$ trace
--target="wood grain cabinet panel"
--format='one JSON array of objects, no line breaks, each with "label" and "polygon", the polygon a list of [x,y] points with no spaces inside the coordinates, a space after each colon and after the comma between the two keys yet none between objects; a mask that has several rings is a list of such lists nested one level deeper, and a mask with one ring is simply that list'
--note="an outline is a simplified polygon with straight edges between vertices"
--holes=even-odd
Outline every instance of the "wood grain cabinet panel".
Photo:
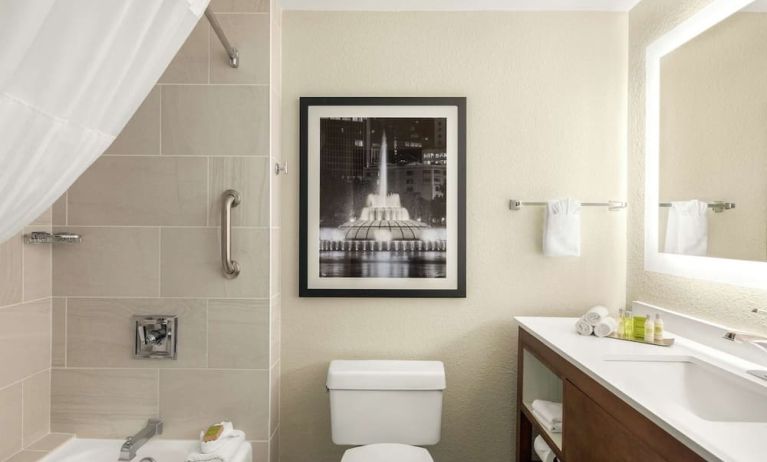
[{"label": "wood grain cabinet panel", "polygon": [[569,381],[564,380],[563,443],[564,454],[567,461],[612,462],[638,462],[661,461],[665,459],[651,450],[645,443],[630,434],[626,427],[600,407],[598,403],[591,399],[584,393]]}]

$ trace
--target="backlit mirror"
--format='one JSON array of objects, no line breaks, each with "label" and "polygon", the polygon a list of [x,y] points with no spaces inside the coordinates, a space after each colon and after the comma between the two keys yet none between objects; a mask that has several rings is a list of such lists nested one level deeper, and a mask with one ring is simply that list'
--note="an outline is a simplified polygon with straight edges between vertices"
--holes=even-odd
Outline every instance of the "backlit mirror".
[{"label": "backlit mirror", "polygon": [[646,104],[646,153],[645,266],[647,270],[758,287],[767,287],[767,0],[713,0],[711,4],[651,45],[647,51]]}]

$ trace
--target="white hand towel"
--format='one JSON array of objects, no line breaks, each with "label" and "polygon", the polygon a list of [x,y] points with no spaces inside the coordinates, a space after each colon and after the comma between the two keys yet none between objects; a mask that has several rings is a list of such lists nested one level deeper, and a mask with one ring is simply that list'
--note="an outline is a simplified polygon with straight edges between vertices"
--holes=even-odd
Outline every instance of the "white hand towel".
[{"label": "white hand towel", "polygon": [[543,438],[540,435],[535,438],[534,443],[534,450],[542,462],[554,462],[555,458],[555,454],[547,444]]},{"label": "white hand towel", "polygon": [[226,446],[221,452],[205,454],[203,453],[192,453],[187,456],[186,462],[249,462],[252,458],[252,449],[250,443],[245,443],[241,442],[238,446],[234,445]]},{"label": "white hand towel", "polygon": [[228,421],[223,421],[217,424],[222,426],[223,428],[221,435],[216,440],[208,442],[203,441],[205,431],[200,431],[201,450],[200,452],[204,454],[213,453],[229,443],[229,438],[233,436],[239,436],[235,431],[232,422]]},{"label": "white hand towel", "polygon": [[698,200],[680,202],[672,202],[668,217],[664,251],[668,253],[701,256],[707,256],[708,224],[707,215],[708,203]]},{"label": "white hand towel", "polygon": [[607,308],[603,306],[598,305],[591,308],[584,314],[583,319],[589,322],[592,326],[596,326],[602,319],[609,316],[609,312]]},{"label": "white hand towel", "polygon": [[548,422],[554,423],[554,424],[562,422],[562,403],[543,400],[534,400],[532,403],[532,409],[543,417]]},{"label": "white hand towel", "polygon": [[591,323],[584,318],[580,318],[576,324],[576,332],[580,335],[587,336],[592,334],[595,327],[591,325]]},{"label": "white hand towel", "polygon": [[572,199],[548,201],[545,217],[543,239],[543,252],[545,256],[580,256],[581,231],[580,202]]},{"label": "white hand towel", "polygon": [[598,337],[604,337],[608,336],[617,330],[617,321],[613,318],[608,316],[602,319],[594,328],[594,334]]},{"label": "white hand towel", "polygon": [[540,425],[552,433],[562,433],[562,422],[557,423],[551,422],[546,420],[541,414],[534,410],[532,410],[533,415]]}]

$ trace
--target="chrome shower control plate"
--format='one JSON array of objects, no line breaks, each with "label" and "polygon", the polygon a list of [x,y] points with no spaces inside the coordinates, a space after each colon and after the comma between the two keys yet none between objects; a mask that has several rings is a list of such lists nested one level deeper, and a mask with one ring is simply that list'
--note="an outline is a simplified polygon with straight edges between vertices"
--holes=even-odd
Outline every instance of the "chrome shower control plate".
[{"label": "chrome shower control plate", "polygon": [[132,323],[135,335],[134,359],[176,359],[177,349],[178,319],[176,315],[137,315],[132,318]]}]

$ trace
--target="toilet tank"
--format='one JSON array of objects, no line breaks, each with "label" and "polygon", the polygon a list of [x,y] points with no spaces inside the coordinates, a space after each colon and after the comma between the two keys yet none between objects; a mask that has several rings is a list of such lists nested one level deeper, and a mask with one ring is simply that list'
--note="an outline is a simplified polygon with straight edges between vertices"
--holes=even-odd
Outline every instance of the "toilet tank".
[{"label": "toilet tank", "polygon": [[415,445],[434,445],[440,440],[443,392],[446,386],[443,362],[433,361],[338,360],[331,362],[328,372],[327,385],[330,397],[330,406],[333,443],[340,445],[362,445],[378,443],[397,443]]}]

